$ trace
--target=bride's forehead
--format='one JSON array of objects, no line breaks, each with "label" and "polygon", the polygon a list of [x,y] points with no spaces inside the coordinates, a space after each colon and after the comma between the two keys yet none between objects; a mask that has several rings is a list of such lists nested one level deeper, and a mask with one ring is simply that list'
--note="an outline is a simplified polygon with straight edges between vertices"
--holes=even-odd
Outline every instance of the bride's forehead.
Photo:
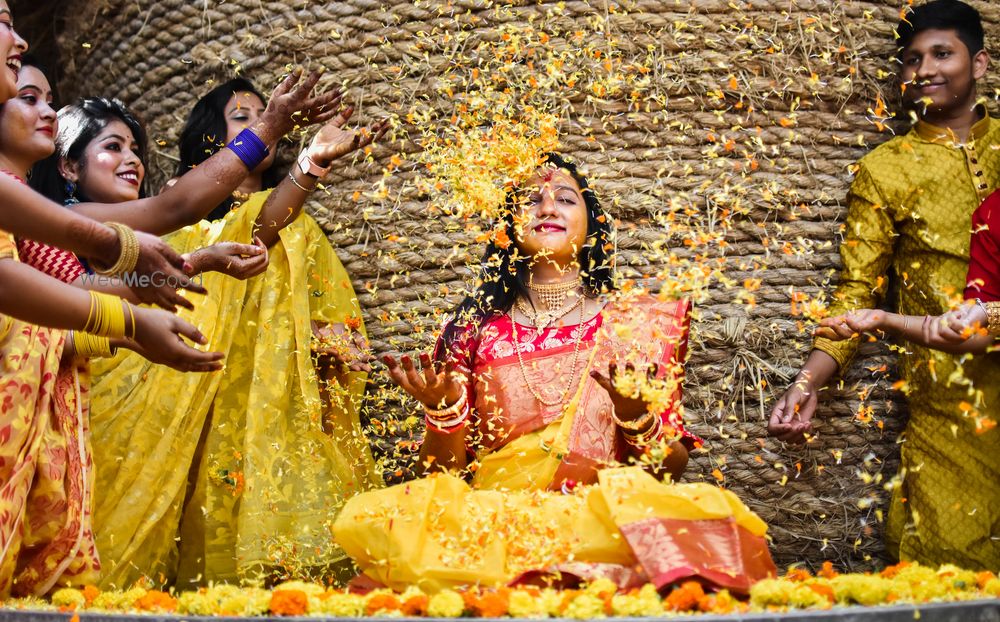
[{"label": "bride's forehead", "polygon": [[574,178],[565,170],[554,167],[543,167],[538,169],[534,175],[525,183],[525,188],[532,190],[536,190],[548,187],[553,189],[557,187],[569,187],[579,192],[579,186]]}]

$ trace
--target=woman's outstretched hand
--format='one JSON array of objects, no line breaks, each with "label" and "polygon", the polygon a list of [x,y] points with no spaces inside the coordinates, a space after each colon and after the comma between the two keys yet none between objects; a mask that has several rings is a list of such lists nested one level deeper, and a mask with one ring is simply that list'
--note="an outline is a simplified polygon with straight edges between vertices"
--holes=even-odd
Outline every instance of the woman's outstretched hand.
[{"label": "woman's outstretched hand", "polygon": [[260,239],[255,237],[253,244],[244,244],[233,242],[221,242],[200,249],[184,257],[193,267],[192,275],[210,271],[218,272],[237,279],[244,280],[258,275],[266,271],[269,263],[268,249]]},{"label": "woman's outstretched hand", "polygon": [[[625,395],[616,385],[618,374],[618,367],[616,362],[610,362],[607,374],[602,373],[599,369],[595,369],[590,372],[591,377],[603,388],[609,393],[615,410],[615,414],[620,420],[627,421],[636,419],[647,413],[648,405],[637,392],[633,395]],[[659,370],[657,364],[652,364],[646,369],[647,380],[655,380]],[[635,374],[635,367],[629,362],[625,367],[626,374]]]},{"label": "woman's outstretched hand", "polygon": [[366,338],[360,331],[350,330],[342,323],[325,324],[321,325],[313,322],[312,328],[313,336],[313,351],[321,365],[327,365],[332,364],[344,366],[351,371],[362,372],[371,372],[370,362],[372,358],[369,345]]},{"label": "woman's outstretched hand", "polygon": [[152,362],[167,365],[178,370],[188,372],[202,372],[221,370],[223,354],[219,352],[204,352],[187,345],[181,337],[185,337],[198,344],[204,344],[207,340],[193,325],[172,314],[159,310],[136,306],[132,308],[135,320],[135,341],[144,357]]},{"label": "woman's outstretched hand", "polygon": [[451,359],[444,363],[433,361],[430,355],[424,353],[419,356],[420,368],[418,369],[409,356],[404,355],[398,361],[390,355],[385,355],[382,360],[386,364],[390,378],[406,392],[430,409],[442,409],[457,403],[465,389],[465,375]]},{"label": "woman's outstretched hand", "polygon": [[339,90],[334,89],[328,92],[313,96],[312,91],[323,73],[315,70],[302,80],[303,70],[299,67],[288,75],[273,91],[262,118],[268,122],[276,135],[262,135],[261,139],[268,144],[272,144],[279,138],[297,127],[303,127],[328,121],[337,114],[342,96]]},{"label": "woman's outstretched hand", "polygon": [[371,126],[350,130],[344,128],[354,112],[354,106],[348,106],[334,118],[321,127],[313,139],[308,149],[309,158],[318,165],[325,168],[334,160],[356,150],[361,149],[378,140],[385,134],[389,127],[389,122],[385,120],[379,121]]},{"label": "woman's outstretched hand", "polygon": [[193,303],[179,294],[176,289],[183,288],[198,293],[205,294],[206,290],[187,276],[183,270],[187,263],[181,256],[158,237],[143,232],[135,231],[139,246],[139,257],[132,275],[118,275],[142,303],[153,304],[173,312],[177,306],[194,309]]}]

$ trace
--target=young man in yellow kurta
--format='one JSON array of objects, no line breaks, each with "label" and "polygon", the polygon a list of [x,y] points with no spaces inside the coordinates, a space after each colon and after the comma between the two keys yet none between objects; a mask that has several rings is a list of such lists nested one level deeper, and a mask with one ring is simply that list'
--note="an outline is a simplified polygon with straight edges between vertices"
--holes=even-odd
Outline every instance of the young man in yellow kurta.
[{"label": "young man in yellow kurta", "polygon": [[[984,77],[988,66],[980,17],[975,9],[957,0],[939,0],[914,8],[898,26],[904,97],[920,118],[912,129],[873,150],[858,163],[850,193],[844,243],[841,247],[842,274],[830,308],[831,315],[877,306],[885,293],[888,267],[892,266],[901,283],[896,303],[901,314],[939,316],[959,302],[966,283],[972,213],[1000,183],[1000,120],[989,117],[984,106],[977,103],[976,82]],[[998,570],[1000,562],[1000,431],[977,434],[970,411],[995,413],[1000,405],[1000,360],[989,354],[961,362],[958,356],[908,344],[899,369],[909,389],[910,419],[902,440],[900,482],[894,487],[886,533],[889,554],[929,564],[955,563],[968,568]],[[800,441],[810,430],[818,393],[836,372],[846,368],[857,349],[858,340],[836,341],[818,338],[804,367],[773,409],[768,431],[781,440]]]}]

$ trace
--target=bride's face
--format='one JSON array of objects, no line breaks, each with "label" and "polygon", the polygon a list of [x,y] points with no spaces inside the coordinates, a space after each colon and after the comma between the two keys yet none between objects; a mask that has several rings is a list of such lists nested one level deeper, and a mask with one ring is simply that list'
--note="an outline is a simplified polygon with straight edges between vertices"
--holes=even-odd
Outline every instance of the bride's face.
[{"label": "bride's face", "polygon": [[523,254],[536,258],[545,258],[565,266],[576,260],[587,238],[587,208],[579,186],[573,177],[563,170],[548,167],[540,169],[524,187],[528,190],[520,196],[520,210],[515,219],[517,234],[517,246]]}]

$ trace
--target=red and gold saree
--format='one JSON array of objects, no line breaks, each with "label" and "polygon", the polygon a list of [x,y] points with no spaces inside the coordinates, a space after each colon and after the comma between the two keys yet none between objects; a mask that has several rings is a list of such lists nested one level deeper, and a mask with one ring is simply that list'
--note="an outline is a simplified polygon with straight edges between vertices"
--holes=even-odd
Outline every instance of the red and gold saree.
[{"label": "red and gold saree", "polygon": [[[659,588],[689,577],[744,593],[754,581],[776,573],[765,541],[766,525],[731,493],[711,485],[662,483],[640,468],[622,466],[629,451],[611,417],[612,403],[606,392],[590,378],[588,371],[611,361],[656,364],[676,381],[671,407],[662,413],[664,424],[689,444],[697,440],[683,431],[680,410],[680,386],[688,323],[688,302],[642,298],[611,304],[589,322],[535,332],[524,326],[516,343],[509,315],[493,318],[467,339],[458,341],[452,353],[471,373],[470,392],[475,409],[474,473],[471,487],[455,475],[439,475],[360,495],[349,501],[334,525],[334,536],[367,576],[399,590],[413,584],[429,590],[473,584],[502,585],[536,575],[560,573],[586,579],[607,576],[626,586],[650,580]],[[534,393],[550,402],[572,384],[577,388],[563,406],[545,406]]]}]

